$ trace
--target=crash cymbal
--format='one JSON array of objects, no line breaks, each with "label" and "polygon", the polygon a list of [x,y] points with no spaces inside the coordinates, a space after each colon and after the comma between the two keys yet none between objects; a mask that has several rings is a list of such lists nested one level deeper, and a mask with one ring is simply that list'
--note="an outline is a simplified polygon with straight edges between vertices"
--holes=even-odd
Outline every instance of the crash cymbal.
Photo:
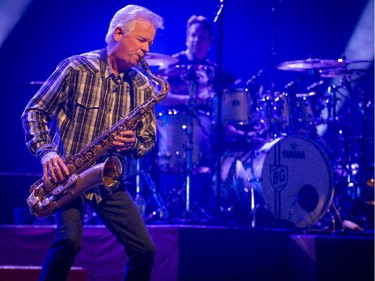
[{"label": "crash cymbal", "polygon": [[329,69],[336,68],[344,67],[348,64],[346,63],[338,60],[318,59],[311,58],[303,60],[287,61],[280,64],[276,67],[280,70],[291,71],[303,71],[313,69],[324,69],[331,68]]},{"label": "crash cymbal", "polygon": [[178,58],[177,58],[167,55],[156,53],[149,53],[147,54],[146,54],[145,58],[147,62],[150,66],[166,66],[168,65],[177,63],[179,61]]},{"label": "crash cymbal", "polygon": [[319,70],[319,73],[321,77],[326,78],[345,77],[355,77],[357,78],[363,76],[367,74],[368,70],[362,69],[356,69],[340,68],[336,68],[334,69],[327,69]]}]

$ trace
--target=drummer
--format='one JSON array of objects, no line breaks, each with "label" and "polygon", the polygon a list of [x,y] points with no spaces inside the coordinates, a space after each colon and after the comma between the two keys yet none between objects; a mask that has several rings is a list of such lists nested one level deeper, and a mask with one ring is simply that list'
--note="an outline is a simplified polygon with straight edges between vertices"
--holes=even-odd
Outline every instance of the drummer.
[{"label": "drummer", "polygon": [[[187,20],[186,31],[186,49],[171,56],[179,60],[176,64],[170,65],[166,68],[159,68],[161,76],[167,76],[171,87],[171,91],[166,99],[162,101],[162,105],[171,106],[188,105],[189,99],[189,86],[192,81],[196,81],[197,88],[194,94],[194,99],[195,105],[202,106],[210,106],[218,86],[215,75],[217,67],[215,63],[208,58],[209,50],[211,49],[214,39],[213,32],[213,28],[210,21],[205,17],[201,15],[193,15]],[[227,74],[223,87],[228,87],[234,83],[235,79],[231,74]]]},{"label": "drummer", "polygon": [[[160,123],[158,133],[159,159],[167,158],[169,162],[166,166],[173,170],[181,164],[182,160],[175,156],[176,152],[188,148],[190,134],[181,131],[181,123],[188,121],[189,117],[193,117],[192,140],[192,158],[193,172],[191,194],[192,207],[201,210],[207,210],[207,201],[211,186],[212,174],[214,170],[214,151],[213,147],[215,140],[213,134],[214,114],[213,100],[216,95],[216,80],[215,76],[217,68],[216,64],[209,59],[208,55],[214,41],[213,28],[209,19],[201,15],[193,15],[187,20],[186,31],[186,49],[173,55],[177,62],[166,66],[160,66],[158,74],[166,78],[170,85],[170,91],[165,99],[158,104],[156,111],[162,111],[166,109],[176,109],[176,116],[157,116]],[[170,172],[167,180],[163,180],[161,175],[160,186],[162,190],[164,185],[171,185]],[[227,85],[233,83],[235,79],[230,75]],[[184,168],[178,175],[184,177]],[[186,150],[181,152],[186,155]]]},{"label": "drummer", "polygon": [[[212,101],[215,94],[213,88],[213,81],[215,73],[216,65],[207,58],[208,53],[213,43],[213,29],[210,22],[206,17],[193,15],[188,19],[186,27],[186,49],[173,55],[177,62],[166,67],[162,65],[159,69],[159,75],[164,76],[168,81],[171,89],[167,96],[156,108],[156,112],[172,108],[178,112],[175,119],[184,119],[180,121],[175,120],[175,126],[179,127],[174,129],[174,133],[169,128],[169,132],[163,132],[163,125],[159,131],[159,145],[163,155],[172,145],[176,146],[176,138],[171,139],[170,134],[180,134],[181,122],[189,123],[188,118],[193,116],[192,137],[193,149],[192,164],[195,170],[209,172],[211,168],[212,156],[211,149],[211,127],[213,123],[212,106]],[[188,138],[189,134],[183,133],[183,139],[179,149],[183,148],[187,148],[189,142]],[[170,151],[170,154],[174,155],[175,151]],[[173,128],[173,120],[170,122]]]}]

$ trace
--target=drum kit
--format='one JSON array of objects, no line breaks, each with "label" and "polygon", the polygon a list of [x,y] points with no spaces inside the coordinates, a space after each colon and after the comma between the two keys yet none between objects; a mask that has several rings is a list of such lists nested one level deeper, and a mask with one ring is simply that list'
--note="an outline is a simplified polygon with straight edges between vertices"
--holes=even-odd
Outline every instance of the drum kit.
[{"label": "drum kit", "polygon": [[[222,138],[225,148],[220,160],[221,187],[219,192],[213,188],[215,163],[214,158],[217,139],[214,135],[215,117],[215,100],[217,96],[214,92],[212,82],[216,71],[212,66],[198,65],[179,65],[177,58],[159,54],[150,54],[145,58],[151,66],[156,66],[163,69],[158,73],[171,82],[171,96],[176,96],[176,102],[163,104],[156,106],[157,122],[157,153],[156,160],[159,176],[166,176],[159,184],[159,189],[171,217],[177,201],[183,204],[181,213],[175,214],[175,218],[195,211],[194,206],[201,210],[205,218],[212,217],[205,212],[212,209],[210,205],[198,200],[204,192],[198,191],[199,195],[194,195],[196,189],[208,189],[201,186],[208,183],[211,194],[205,202],[211,202],[211,195],[215,198],[220,196],[220,209],[226,218],[234,221],[240,213],[251,226],[267,224],[263,219],[271,217],[276,220],[284,222],[298,228],[307,228],[317,224],[334,208],[337,222],[342,220],[335,199],[336,194],[349,191],[338,191],[336,185],[338,181],[343,180],[347,186],[354,184],[360,189],[361,182],[353,182],[353,169],[337,174],[338,158],[345,158],[332,150],[337,146],[336,142],[339,138],[343,147],[348,147],[350,140],[342,139],[341,117],[339,113],[337,92],[342,96],[343,89],[350,94],[345,98],[350,100],[353,89],[351,85],[353,81],[366,75],[367,69],[350,67],[365,61],[357,61],[318,59],[308,59],[282,62],[277,66],[278,70],[295,72],[318,79],[301,90],[297,87],[301,80],[289,83],[279,92],[256,89],[254,91],[247,82],[247,87],[224,89],[222,93],[222,123],[225,128],[233,127],[238,134],[228,135],[226,130]],[[327,140],[319,134],[318,126],[334,128],[333,136]],[[329,85],[325,80],[337,79],[344,81],[341,86]],[[351,167],[353,159],[346,159],[344,163],[340,163],[341,167]],[[365,182],[373,182],[373,174]]]}]

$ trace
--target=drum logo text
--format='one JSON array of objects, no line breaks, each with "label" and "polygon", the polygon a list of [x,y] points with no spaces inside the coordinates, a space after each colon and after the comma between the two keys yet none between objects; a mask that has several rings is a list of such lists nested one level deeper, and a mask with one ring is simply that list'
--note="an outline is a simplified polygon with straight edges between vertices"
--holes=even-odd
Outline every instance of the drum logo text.
[{"label": "drum logo text", "polygon": [[290,150],[282,150],[282,156],[283,158],[292,159],[301,159],[305,160],[306,158],[305,152],[302,150],[297,150],[297,147],[298,145],[294,143],[291,143],[290,146]]},{"label": "drum logo text", "polygon": [[273,188],[280,191],[286,187],[288,180],[288,167],[284,165],[270,165],[270,182]]}]

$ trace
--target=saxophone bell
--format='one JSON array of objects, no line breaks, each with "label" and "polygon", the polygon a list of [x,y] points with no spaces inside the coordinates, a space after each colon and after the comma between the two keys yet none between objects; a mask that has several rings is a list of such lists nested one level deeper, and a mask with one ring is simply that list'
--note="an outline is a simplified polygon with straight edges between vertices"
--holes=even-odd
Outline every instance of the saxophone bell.
[{"label": "saxophone bell", "polygon": [[123,170],[122,164],[119,158],[115,156],[111,156],[102,163],[93,166],[79,174],[80,175],[74,174],[70,175],[68,180],[65,183],[58,186],[50,192],[41,196],[37,193],[43,189],[43,186],[40,186],[31,193],[27,200],[31,213],[38,217],[45,217],[53,214],[60,208],[90,189],[97,186],[102,185],[109,191],[115,190],[119,185],[121,181]]}]

